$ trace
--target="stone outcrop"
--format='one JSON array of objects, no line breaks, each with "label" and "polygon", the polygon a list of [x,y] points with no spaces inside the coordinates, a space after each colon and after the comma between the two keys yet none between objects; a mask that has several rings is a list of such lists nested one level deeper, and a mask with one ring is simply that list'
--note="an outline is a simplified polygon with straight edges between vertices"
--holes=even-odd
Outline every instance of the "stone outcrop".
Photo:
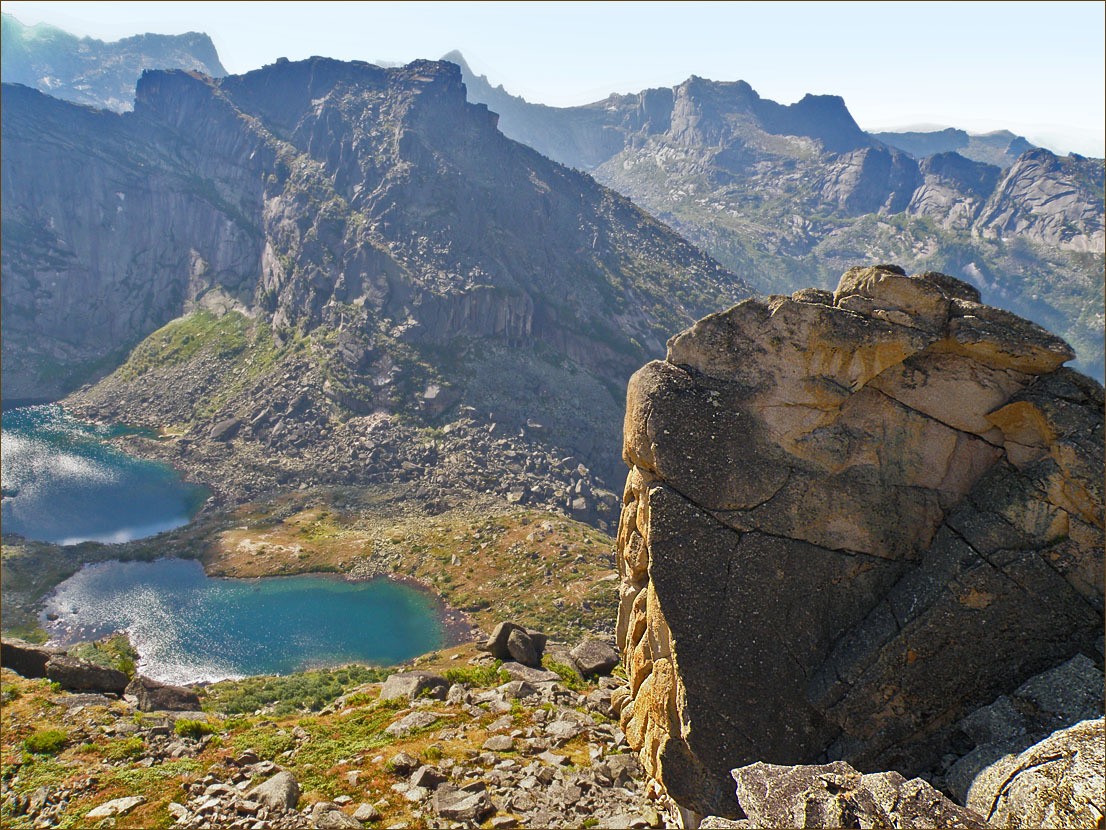
[{"label": "stone outcrop", "polygon": [[899,828],[987,828],[982,816],[953,802],[920,779],[907,780],[895,772],[862,775],[846,763],[838,761],[830,764],[788,767],[757,763],[733,771],[737,799],[746,818],[725,826],[749,828]]},{"label": "stone outcrop", "polygon": [[60,649],[34,645],[17,638],[4,638],[0,643],[0,666],[11,669],[26,678],[41,678],[46,676],[46,665],[52,657],[64,654],[64,650]]},{"label": "stone outcrop", "polygon": [[1002,828],[1102,828],[1106,814],[1106,769],[1104,719],[1084,721],[1054,734],[1019,754],[1007,756],[986,769],[976,778],[968,794],[968,806],[985,816],[992,826]]},{"label": "stone outcrop", "polygon": [[137,698],[137,708],[141,711],[178,711],[195,712],[200,711],[201,703],[195,691],[186,687],[161,683],[140,675],[134,678],[126,686],[125,693],[133,695]]},{"label": "stone outcrop", "polygon": [[1028,680],[1011,693],[1002,695],[989,704],[968,715],[959,722],[953,740],[953,749],[968,749],[963,753],[951,753],[944,757],[933,780],[944,788],[960,803],[966,803],[969,791],[978,775],[1006,756],[1015,756],[1054,733],[1073,726],[1080,722],[1100,718],[1104,713],[1104,673],[1085,655],[1079,654],[1067,662]]},{"label": "stone outcrop", "polygon": [[630,686],[611,701],[647,769],[682,807],[701,814],[738,815],[727,775],[733,767],[758,761],[787,765],[843,760],[860,769],[895,769],[909,776],[929,768],[942,755],[956,721],[1033,676],[1080,653],[1093,654],[1103,614],[1103,389],[1062,364],[1073,356],[1066,343],[1019,317],[981,304],[975,288],[936,272],[909,276],[893,265],[848,271],[835,292],[809,291],[745,302],[706,319],[669,341],[668,358],[642,367],[629,382],[623,458],[630,467],[617,543],[621,598],[616,634]]},{"label": "stone outcrop", "polygon": [[128,683],[128,676],[121,671],[65,655],[54,655],[47,661],[45,668],[45,676],[50,680],[59,684],[61,688],[71,691],[92,692],[103,692],[121,695]]}]

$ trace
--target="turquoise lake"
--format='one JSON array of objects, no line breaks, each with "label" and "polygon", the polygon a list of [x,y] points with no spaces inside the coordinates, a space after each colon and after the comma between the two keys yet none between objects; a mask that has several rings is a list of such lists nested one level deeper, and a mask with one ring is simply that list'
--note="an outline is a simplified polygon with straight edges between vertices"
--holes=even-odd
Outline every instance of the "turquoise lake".
[{"label": "turquoise lake", "polygon": [[[307,668],[359,663],[394,664],[441,647],[446,639],[442,616],[434,598],[408,585],[382,580],[351,583],[334,576],[307,576],[244,580],[208,578],[197,561],[166,559],[150,562],[103,562],[85,566],[48,596],[41,620],[51,639],[62,646],[125,630],[140,655],[139,670],[163,682],[189,683],[260,674],[284,674]],[[71,418],[57,404],[12,408],[2,413],[3,532],[65,545],[91,540],[112,543],[144,538],[187,523],[209,496],[205,488],[185,483],[171,467],[130,456],[104,441],[128,431],[125,427],[91,425]]]},{"label": "turquoise lake", "polygon": [[55,404],[12,408],[1,413],[0,467],[4,497],[0,509],[0,525],[5,533],[17,533],[27,538],[67,545],[84,541],[121,542],[147,537],[186,524],[208,498],[208,489],[181,481],[180,475],[169,466],[131,456],[106,443],[104,439],[128,433],[127,427],[95,425],[76,420]]},{"label": "turquoise lake", "polygon": [[446,636],[433,597],[408,585],[383,580],[348,582],[336,577],[308,576],[248,580],[208,578],[197,561],[166,559],[152,562],[106,562],[89,565],[59,586],[46,602],[43,624],[53,640],[62,644],[103,636],[115,630],[126,631],[141,657],[139,671],[162,682],[187,683],[262,674],[284,674],[308,668],[358,663],[394,664],[441,647]]}]

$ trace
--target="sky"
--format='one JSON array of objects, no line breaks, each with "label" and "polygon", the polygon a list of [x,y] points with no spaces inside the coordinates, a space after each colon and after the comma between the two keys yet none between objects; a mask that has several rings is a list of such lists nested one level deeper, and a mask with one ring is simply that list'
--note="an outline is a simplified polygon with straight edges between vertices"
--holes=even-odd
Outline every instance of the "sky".
[{"label": "sky", "polygon": [[724,81],[746,80],[764,97],[788,104],[808,93],[841,95],[859,124],[866,129],[959,127],[975,133],[1007,128],[1057,152],[1106,156],[1106,2],[795,2],[755,3],[733,2],[384,2],[11,2],[0,6],[27,25],[46,21],[76,34],[111,40],[143,32],[171,34],[200,30],[210,35],[228,72],[245,72],[284,57],[294,60],[313,56],[395,62],[437,57],[458,48],[478,74],[533,102],[566,107],[651,87],[673,86],[693,75]]}]

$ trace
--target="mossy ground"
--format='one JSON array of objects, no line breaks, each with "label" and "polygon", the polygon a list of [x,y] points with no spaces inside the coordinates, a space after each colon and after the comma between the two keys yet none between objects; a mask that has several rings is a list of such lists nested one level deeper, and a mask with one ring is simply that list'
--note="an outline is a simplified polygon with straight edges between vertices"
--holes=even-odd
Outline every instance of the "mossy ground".
[{"label": "mossy ground", "polygon": [[[4,705],[1,711],[0,774],[9,783],[18,774],[15,792],[26,797],[40,787],[74,790],[59,827],[80,827],[88,810],[113,798],[141,794],[147,801],[126,815],[126,826],[147,828],[168,827],[172,821],[167,804],[189,799],[185,787],[212,772],[225,778],[234,757],[248,748],[294,773],[303,791],[300,807],[343,795],[370,803],[386,800],[378,827],[407,822],[409,827],[423,827],[425,820],[412,815],[410,804],[390,789],[400,779],[389,770],[387,761],[401,750],[427,763],[441,763],[444,758],[468,765],[490,733],[487,728],[498,716],[489,712],[474,717],[459,707],[435,701],[430,710],[439,715],[437,723],[399,739],[384,733],[386,727],[410,710],[405,701],[380,701],[378,685],[358,685],[355,673],[346,668],[345,690],[360,689],[341,710],[314,713],[232,715],[222,719],[210,718],[215,730],[195,757],[160,761],[147,768],[136,763],[147,752],[141,736],[111,737],[102,729],[123,720],[138,722],[146,715],[134,714],[121,702],[105,706],[86,706],[74,713],[61,702],[66,693],[55,691],[46,681],[24,679],[6,669],[2,673]],[[442,672],[451,667],[465,667],[477,652],[471,643],[419,659],[417,667]],[[33,754],[25,750],[24,741],[32,734],[57,730],[68,738],[57,752]],[[235,681],[208,687],[204,696],[204,709],[224,712],[233,688],[252,681]],[[556,750],[573,765],[590,766],[585,736],[578,737]],[[520,729],[532,724],[535,710],[517,703],[510,713]],[[0,823],[5,828],[31,827],[30,820],[5,808]],[[291,736],[297,726],[310,736],[298,741]],[[449,726],[444,738],[436,734]]]}]

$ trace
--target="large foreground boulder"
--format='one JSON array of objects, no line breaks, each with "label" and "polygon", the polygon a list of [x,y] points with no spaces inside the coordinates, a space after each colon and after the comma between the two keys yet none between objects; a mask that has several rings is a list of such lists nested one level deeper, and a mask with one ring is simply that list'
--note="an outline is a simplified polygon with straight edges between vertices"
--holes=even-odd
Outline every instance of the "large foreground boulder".
[{"label": "large foreground boulder", "polygon": [[975,778],[967,797],[968,806],[980,813],[996,828],[1102,828],[1106,814],[1106,766],[1104,718],[1085,721],[1058,732],[1017,755],[1009,755],[987,768]]},{"label": "large foreground boulder", "polygon": [[848,271],[835,293],[814,291],[749,301],[704,319],[669,341],[667,359],[643,366],[628,383],[624,449],[628,475],[618,538],[620,602],[616,636],[630,685],[615,700],[628,741],[675,802],[696,813],[738,816],[728,770],[758,761],[790,766],[842,759],[861,769],[895,769],[913,777],[943,758],[959,719],[1080,652],[1092,655],[1103,615],[1103,388],[1061,364],[1073,356],[1067,344],[1032,323],[982,303],[975,288],[934,272],[909,277],[892,265]]}]

